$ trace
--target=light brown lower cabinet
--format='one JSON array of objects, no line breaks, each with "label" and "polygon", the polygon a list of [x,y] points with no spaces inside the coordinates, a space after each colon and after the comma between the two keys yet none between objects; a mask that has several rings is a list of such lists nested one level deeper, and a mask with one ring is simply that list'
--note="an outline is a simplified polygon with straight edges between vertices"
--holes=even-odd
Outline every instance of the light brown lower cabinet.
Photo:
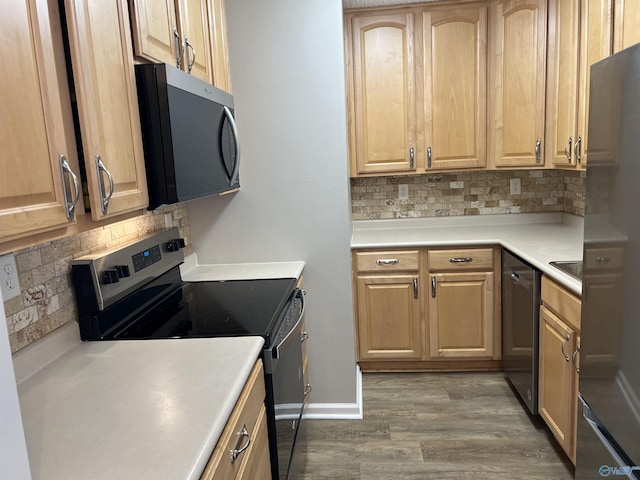
[{"label": "light brown lower cabinet", "polygon": [[539,413],[568,457],[575,463],[578,396],[579,346],[580,311],[581,300],[544,276],[542,283],[542,304],[540,308],[539,369]]},{"label": "light brown lower cabinet", "polygon": [[357,250],[353,252],[357,353],[362,370],[383,370],[498,369],[500,356],[499,325],[499,306],[496,294],[499,289],[499,255],[496,247],[441,249],[422,248],[389,250],[379,249]]},{"label": "light brown lower cabinet", "polygon": [[265,401],[265,388],[262,361],[258,359],[231,414],[206,467],[200,480],[227,480],[234,479],[271,480],[271,473],[266,418]]}]

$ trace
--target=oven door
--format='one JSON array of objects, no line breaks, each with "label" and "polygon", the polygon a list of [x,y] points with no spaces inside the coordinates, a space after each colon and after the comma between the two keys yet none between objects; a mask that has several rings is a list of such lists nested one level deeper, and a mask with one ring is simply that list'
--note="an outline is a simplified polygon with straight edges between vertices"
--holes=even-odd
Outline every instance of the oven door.
[{"label": "oven door", "polygon": [[300,447],[306,440],[302,426],[305,407],[305,399],[306,395],[303,374],[303,359],[302,348],[303,336],[302,329],[304,310],[304,291],[296,290],[292,307],[289,311],[293,321],[293,326],[280,342],[272,350],[272,378],[275,420],[278,472],[279,479],[288,479],[291,473],[291,465],[295,463],[297,471],[304,468],[303,458],[305,449]]}]

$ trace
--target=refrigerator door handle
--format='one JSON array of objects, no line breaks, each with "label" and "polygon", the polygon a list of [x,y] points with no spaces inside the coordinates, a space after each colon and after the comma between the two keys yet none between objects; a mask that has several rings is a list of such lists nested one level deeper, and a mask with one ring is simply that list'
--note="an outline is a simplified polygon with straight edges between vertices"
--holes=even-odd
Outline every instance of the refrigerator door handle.
[{"label": "refrigerator door handle", "polygon": [[[634,473],[640,469],[638,466],[629,465],[627,461],[625,461],[620,453],[621,449],[615,442],[611,440],[602,432],[607,430],[606,429],[595,416],[590,408],[582,398],[579,399],[583,409],[582,416],[614,460],[623,473],[630,479],[635,480],[638,478]],[[599,472],[602,476],[606,476],[603,471]],[[600,468],[607,468],[604,465]]]}]

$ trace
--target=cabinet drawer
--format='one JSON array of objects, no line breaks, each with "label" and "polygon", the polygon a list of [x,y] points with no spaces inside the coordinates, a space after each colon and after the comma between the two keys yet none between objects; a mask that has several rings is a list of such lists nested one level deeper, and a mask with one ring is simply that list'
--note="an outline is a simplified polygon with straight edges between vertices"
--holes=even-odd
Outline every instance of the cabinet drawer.
[{"label": "cabinet drawer", "polygon": [[406,250],[404,251],[390,251],[360,252],[356,253],[356,265],[358,273],[369,272],[400,271],[417,271],[419,267],[419,250]]},{"label": "cabinet drawer", "polygon": [[624,259],[624,248],[586,248],[584,254],[584,271],[622,270]]},{"label": "cabinet drawer", "polygon": [[[230,452],[245,445],[249,436],[253,439],[256,434],[255,430],[260,412],[264,405],[265,391],[262,362],[259,360],[254,367],[225,427],[200,480],[226,480],[235,478],[242,467],[248,452],[247,450],[240,454],[232,464]],[[247,431],[247,436],[241,435],[243,428]]]},{"label": "cabinet drawer", "polygon": [[559,285],[543,276],[541,284],[541,297],[543,304],[571,326],[578,331],[580,330],[581,312],[581,300],[577,297],[569,292]]},{"label": "cabinet drawer", "polygon": [[444,250],[428,250],[428,265],[429,271],[457,271],[466,270],[493,269],[493,249],[488,248],[484,249],[466,249]]}]

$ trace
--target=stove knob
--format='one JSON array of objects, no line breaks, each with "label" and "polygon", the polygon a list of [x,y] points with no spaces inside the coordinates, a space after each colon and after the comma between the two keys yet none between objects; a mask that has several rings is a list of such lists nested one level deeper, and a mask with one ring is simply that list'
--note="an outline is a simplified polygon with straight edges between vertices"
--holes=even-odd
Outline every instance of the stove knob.
[{"label": "stove knob", "polygon": [[106,284],[111,284],[119,282],[118,270],[114,269],[108,269],[104,271],[103,276],[103,283]]},{"label": "stove knob", "polygon": [[116,265],[115,269],[119,278],[130,277],[130,273],[129,266],[127,265]]},{"label": "stove knob", "polygon": [[167,244],[166,246],[168,251],[177,251],[185,247],[185,243],[184,239],[180,238],[178,239],[170,240]]}]

